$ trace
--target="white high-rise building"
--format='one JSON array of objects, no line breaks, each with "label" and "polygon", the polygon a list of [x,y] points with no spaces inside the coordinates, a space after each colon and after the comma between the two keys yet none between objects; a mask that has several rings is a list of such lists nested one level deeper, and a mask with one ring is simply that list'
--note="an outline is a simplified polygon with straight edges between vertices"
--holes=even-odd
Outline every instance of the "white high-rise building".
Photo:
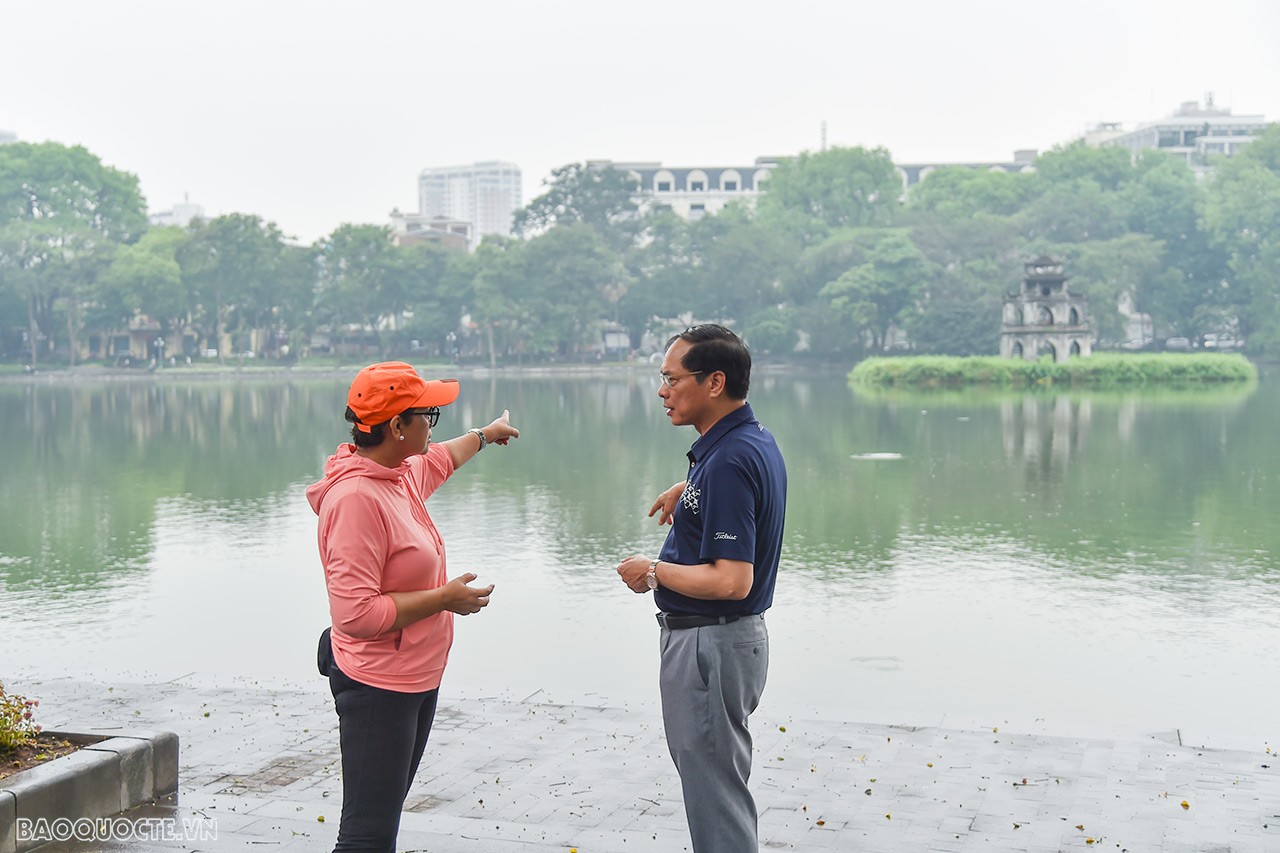
[{"label": "white high-rise building", "polygon": [[428,218],[443,217],[472,223],[471,239],[473,249],[486,234],[510,235],[514,213],[522,206],[521,171],[514,163],[489,161],[460,166],[424,169],[419,178],[420,215]]}]

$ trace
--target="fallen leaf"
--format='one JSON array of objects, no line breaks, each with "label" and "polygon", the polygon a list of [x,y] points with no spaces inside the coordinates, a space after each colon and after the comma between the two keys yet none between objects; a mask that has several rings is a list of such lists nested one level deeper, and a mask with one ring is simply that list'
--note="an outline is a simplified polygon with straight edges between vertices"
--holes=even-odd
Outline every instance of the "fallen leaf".
[{"label": "fallen leaf", "polygon": [[1013,823],[1013,828],[1016,830],[1020,828],[1020,824],[1018,823]]},{"label": "fallen leaf", "polygon": [[1095,839],[1091,837],[1085,838],[1085,842],[1087,845],[1091,845],[1095,843]]},{"label": "fallen leaf", "polygon": [[316,820],[320,823],[324,823],[326,818],[322,815],[318,815]]},{"label": "fallen leaf", "polygon": [[786,731],[786,727],[784,726],[779,726],[779,731],[785,733]]},{"label": "fallen leaf", "polygon": [[928,762],[926,766],[931,768],[934,766],[932,762]]},{"label": "fallen leaf", "polygon": [[864,791],[865,795],[871,796],[870,795],[872,794],[872,790],[873,789],[869,788]]},{"label": "fallen leaf", "polygon": [[891,818],[891,814],[887,813],[886,814],[885,816],[887,820],[890,820]]},{"label": "fallen leaf", "polygon": [[820,819],[816,821],[816,825],[820,827],[825,825],[825,821]]},{"label": "fallen leaf", "polygon": [[1189,810],[1190,806],[1189,801],[1183,800],[1180,804],[1184,810]]},{"label": "fallen leaf", "polygon": [[1084,826],[1083,824],[1079,824],[1075,827],[1079,830],[1083,831],[1084,830]]}]

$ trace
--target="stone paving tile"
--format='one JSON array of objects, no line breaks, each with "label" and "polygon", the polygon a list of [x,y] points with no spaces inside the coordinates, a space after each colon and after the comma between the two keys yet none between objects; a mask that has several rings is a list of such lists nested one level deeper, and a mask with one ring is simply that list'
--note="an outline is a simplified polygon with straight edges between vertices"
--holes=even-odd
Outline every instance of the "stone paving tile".
[{"label": "stone paving tile", "polygon": [[[1004,732],[809,720],[769,713],[766,707],[753,718],[756,760],[752,784],[761,812],[761,841],[764,850],[953,851],[1224,851],[1244,853],[1280,850],[1280,776],[1264,744],[1245,751],[1181,746],[1170,732],[1139,741],[1116,742]],[[583,853],[668,853],[689,848],[679,784],[669,759],[655,709],[445,697],[403,820],[400,850],[453,850],[499,853],[577,849]],[[180,738],[180,802],[163,814],[217,819],[218,841],[124,846],[51,845],[47,853],[130,850],[283,851],[330,848],[342,802],[336,723],[325,683],[273,689],[250,681],[227,690],[185,679],[155,684],[105,684],[6,675],[23,693],[41,698],[46,728],[150,728],[176,731]]]}]

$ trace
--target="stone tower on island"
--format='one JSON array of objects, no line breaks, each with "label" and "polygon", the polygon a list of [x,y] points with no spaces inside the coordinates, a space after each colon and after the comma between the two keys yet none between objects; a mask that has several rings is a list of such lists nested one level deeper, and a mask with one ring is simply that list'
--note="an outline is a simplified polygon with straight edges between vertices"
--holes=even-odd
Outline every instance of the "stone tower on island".
[{"label": "stone tower on island", "polygon": [[1035,361],[1047,354],[1058,364],[1074,356],[1090,356],[1092,341],[1086,311],[1087,301],[1084,297],[1069,295],[1063,262],[1044,256],[1026,263],[1020,293],[1007,295],[1004,301],[1000,343],[1000,356]]}]

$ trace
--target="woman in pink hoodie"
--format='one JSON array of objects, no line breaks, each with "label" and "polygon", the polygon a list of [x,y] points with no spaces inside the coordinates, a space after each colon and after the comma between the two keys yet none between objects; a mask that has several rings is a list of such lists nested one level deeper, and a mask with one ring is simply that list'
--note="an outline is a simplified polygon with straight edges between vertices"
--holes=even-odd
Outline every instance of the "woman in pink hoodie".
[{"label": "woman in pink hoodie", "polygon": [[519,435],[506,412],[489,424],[442,443],[429,442],[443,406],[453,403],[460,390],[456,379],[424,381],[406,362],[384,362],[362,369],[350,386],[346,419],[352,423],[352,444],[342,444],[326,463],[323,479],[307,489],[308,501],[319,517],[318,537],[333,625],[322,634],[318,656],[321,673],[328,676],[339,719],[343,777],[343,806],[335,851],[394,851],[402,807],[422,756],[436,709],[439,687],[453,636],[453,614],[469,615],[485,607],[494,588],[469,586],[477,577],[470,572],[448,580],[443,542],[426,509],[426,500],[454,471],[491,443],[503,445]]}]

